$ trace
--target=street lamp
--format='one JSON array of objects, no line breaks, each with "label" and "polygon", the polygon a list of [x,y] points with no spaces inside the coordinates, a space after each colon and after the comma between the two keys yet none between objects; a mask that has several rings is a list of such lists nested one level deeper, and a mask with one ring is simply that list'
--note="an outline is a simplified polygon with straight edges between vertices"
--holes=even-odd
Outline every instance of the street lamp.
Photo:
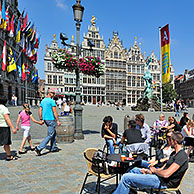
[{"label": "street lamp", "polygon": [[[77,139],[84,139],[84,136],[82,130],[82,115],[83,107],[82,109],[80,102],[81,104],[81,99],[80,94],[81,96],[80,84],[80,80],[79,67],[78,67],[75,72],[76,74],[76,88],[75,92],[76,96],[76,103],[74,109],[75,128],[74,138]],[[79,3],[82,1],[78,0],[76,0],[77,4],[76,4],[72,6],[74,15],[74,19],[76,23],[77,36],[77,40],[76,53],[77,58],[79,58],[80,51],[79,44],[79,36],[80,26],[81,26],[80,22],[82,22],[82,18],[84,10],[84,7]]]}]

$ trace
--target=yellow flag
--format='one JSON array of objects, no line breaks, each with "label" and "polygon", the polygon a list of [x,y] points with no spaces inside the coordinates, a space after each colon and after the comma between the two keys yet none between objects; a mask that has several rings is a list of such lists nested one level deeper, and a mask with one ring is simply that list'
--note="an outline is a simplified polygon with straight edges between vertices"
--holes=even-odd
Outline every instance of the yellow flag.
[{"label": "yellow flag", "polygon": [[8,61],[7,71],[10,72],[16,70],[17,70],[16,64],[13,54],[11,47],[9,48]]}]

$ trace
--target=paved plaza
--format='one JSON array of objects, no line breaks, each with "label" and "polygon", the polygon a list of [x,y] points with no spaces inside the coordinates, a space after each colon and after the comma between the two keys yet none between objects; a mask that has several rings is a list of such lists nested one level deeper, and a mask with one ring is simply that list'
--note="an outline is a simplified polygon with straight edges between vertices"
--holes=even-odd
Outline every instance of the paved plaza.
[{"label": "paved plaza", "polygon": [[[119,126],[119,132],[122,133],[124,129],[124,116],[128,114],[136,115],[138,112],[132,112],[128,106],[124,111],[118,110],[114,107],[97,107],[92,105],[83,106],[84,109],[83,114],[83,126],[84,140],[75,141],[72,143],[57,144],[61,151],[56,153],[49,153],[48,148],[42,151],[43,155],[39,157],[35,155],[35,152],[29,151],[25,154],[20,156],[18,160],[9,162],[5,161],[5,155],[2,146],[0,149],[0,183],[1,193],[20,194],[37,194],[35,193],[45,194],[49,193],[54,194],[54,193],[69,194],[79,193],[81,187],[87,170],[86,162],[83,156],[83,151],[87,148],[91,147],[98,148],[102,148],[104,144],[104,140],[102,139],[100,134],[102,121],[105,115],[112,115],[115,122],[117,122]],[[183,194],[194,194],[194,163],[189,163],[189,169],[181,186],[181,190]],[[45,125],[42,126],[32,123],[31,130],[32,141],[34,145],[38,145],[42,139],[47,135],[47,130]],[[21,130],[16,135],[12,134],[12,147],[11,145],[12,152],[17,152],[19,149],[23,134]],[[145,115],[146,121],[150,126],[157,119],[160,113],[158,112],[141,112]],[[109,194],[115,187],[115,181],[114,179],[101,185],[102,193],[105,194]],[[96,177],[89,177],[86,186],[87,191],[82,193],[95,193],[95,185]],[[11,119],[15,126],[18,112],[23,108],[21,107],[8,107],[11,113]],[[38,117],[38,108],[31,108],[34,118],[39,120]],[[191,118],[194,111],[194,109],[189,109],[189,115]],[[166,117],[170,115],[174,115],[174,113],[165,113]]]}]

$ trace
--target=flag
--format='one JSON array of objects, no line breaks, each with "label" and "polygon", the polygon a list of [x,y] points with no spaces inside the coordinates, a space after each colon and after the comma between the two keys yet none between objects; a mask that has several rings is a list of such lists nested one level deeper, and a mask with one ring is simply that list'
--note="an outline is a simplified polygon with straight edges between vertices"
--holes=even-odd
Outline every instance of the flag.
[{"label": "flag", "polygon": [[6,23],[5,24],[6,20],[6,15],[5,11],[6,13],[5,6],[5,0],[3,0],[3,3],[1,13],[1,20],[2,18],[1,22],[2,20],[0,27],[0,28],[4,29],[4,27]]},{"label": "flag", "polygon": [[39,48],[40,38],[39,36],[38,39],[37,37],[34,44],[34,48],[38,48],[37,49]]},{"label": "flag", "polygon": [[4,29],[7,31],[10,31],[9,16],[9,11],[8,13],[9,7],[8,5],[7,7],[5,15],[6,13],[6,21],[4,25]]},{"label": "flag", "polygon": [[22,70],[21,59],[21,55],[18,60],[17,66],[19,74],[19,77],[21,80],[22,76]]},{"label": "flag", "polygon": [[16,35],[16,43],[19,43],[21,38],[20,35],[21,37],[21,33],[20,29],[21,31],[20,26],[20,21],[18,19],[18,23]]},{"label": "flag", "polygon": [[169,28],[169,24],[168,24],[162,28],[161,29],[160,31],[161,35],[161,50],[162,66],[162,82],[163,84],[169,82],[170,78],[170,71],[171,67],[169,66],[171,66],[170,57],[170,43]]},{"label": "flag", "polygon": [[4,42],[3,51],[1,56],[2,60],[2,70],[5,71],[6,69],[6,64],[7,66],[6,59],[6,40],[4,40]]},{"label": "flag", "polygon": [[8,73],[12,71],[17,70],[16,64],[13,53],[11,48],[10,46],[8,56],[8,60],[7,69]]},{"label": "flag", "polygon": [[154,80],[153,82],[153,88],[157,87],[156,86],[156,82]]},{"label": "flag", "polygon": [[33,43],[35,38],[36,30],[35,31],[35,26],[33,26],[32,33],[30,41]]},{"label": "flag", "polygon": [[26,77],[25,70],[25,63],[23,63],[22,68],[22,80],[24,81]]},{"label": "flag", "polygon": [[32,79],[32,83],[36,83],[38,79],[38,70],[35,70],[35,72]]},{"label": "flag", "polygon": [[10,37],[12,38],[14,35],[14,14],[12,15],[11,24],[9,36]]},{"label": "flag", "polygon": [[28,79],[29,81],[32,80],[33,75],[34,71],[34,69],[33,64],[30,68],[30,71]]},{"label": "flag", "polygon": [[23,23],[22,31],[24,31],[25,27],[26,29],[27,23],[27,12],[24,19],[24,25]]},{"label": "flag", "polygon": [[14,53],[14,59],[16,63],[16,69],[13,71],[17,71],[17,66],[18,68],[16,58],[16,50]]},{"label": "flag", "polygon": [[0,26],[1,24],[2,15],[1,17],[2,14],[1,13],[2,10],[1,9],[1,0],[0,3]]}]

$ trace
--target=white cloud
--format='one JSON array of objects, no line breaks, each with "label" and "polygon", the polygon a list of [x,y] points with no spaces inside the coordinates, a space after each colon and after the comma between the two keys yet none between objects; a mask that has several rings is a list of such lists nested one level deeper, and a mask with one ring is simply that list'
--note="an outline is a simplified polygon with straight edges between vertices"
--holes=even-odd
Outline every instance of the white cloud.
[{"label": "white cloud", "polygon": [[65,0],[56,0],[56,6],[62,8],[63,10],[67,10],[68,6],[65,4]]}]

